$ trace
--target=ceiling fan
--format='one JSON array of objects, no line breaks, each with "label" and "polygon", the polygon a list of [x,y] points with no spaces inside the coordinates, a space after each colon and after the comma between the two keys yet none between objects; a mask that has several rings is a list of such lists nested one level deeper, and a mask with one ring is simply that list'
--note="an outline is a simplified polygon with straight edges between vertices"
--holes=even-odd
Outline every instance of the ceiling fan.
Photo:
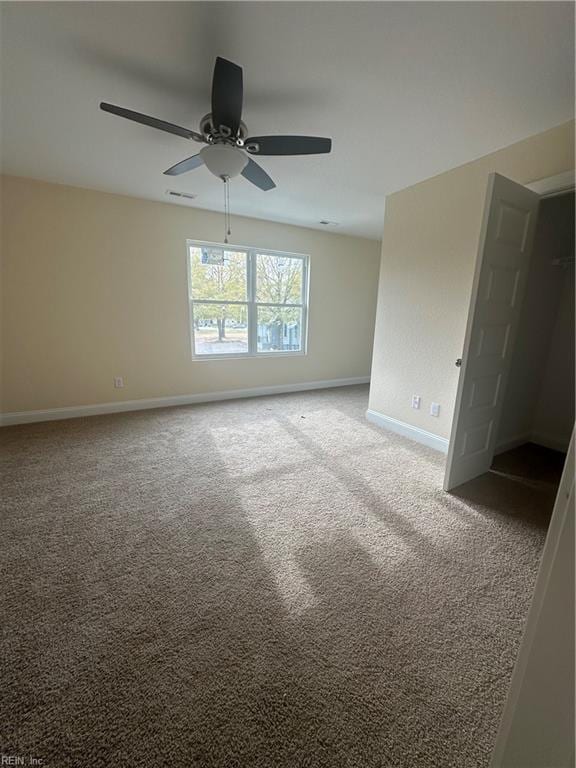
[{"label": "ceiling fan", "polygon": [[276,186],[273,180],[249,155],[273,156],[318,154],[331,152],[331,138],[304,136],[248,136],[248,129],[242,120],[243,88],[243,71],[241,67],[221,57],[216,57],[212,83],[211,112],[202,118],[198,132],[137,112],[103,102],[99,105],[102,110],[151,127],[207,145],[199,153],[181,161],[164,172],[167,176],[176,176],[204,165],[216,176],[225,182],[239,174],[266,192]]}]

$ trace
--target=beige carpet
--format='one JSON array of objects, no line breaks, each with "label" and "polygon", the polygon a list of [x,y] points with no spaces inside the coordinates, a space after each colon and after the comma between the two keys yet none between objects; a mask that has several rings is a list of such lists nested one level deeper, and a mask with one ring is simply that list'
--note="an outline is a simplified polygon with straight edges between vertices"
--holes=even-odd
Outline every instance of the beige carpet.
[{"label": "beige carpet", "polygon": [[2,663],[0,752],[42,758],[44,768],[199,766],[229,768],[429,768],[487,766],[531,595],[554,491],[552,483],[527,481],[517,466],[505,466],[452,496],[442,493],[443,456],[366,423],[367,388],[358,387],[7,428],[2,431]]}]

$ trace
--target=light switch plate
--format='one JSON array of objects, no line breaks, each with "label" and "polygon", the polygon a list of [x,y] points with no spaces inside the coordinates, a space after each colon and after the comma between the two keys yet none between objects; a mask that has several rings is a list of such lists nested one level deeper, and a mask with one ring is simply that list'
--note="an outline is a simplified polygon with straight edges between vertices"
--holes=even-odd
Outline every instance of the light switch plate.
[{"label": "light switch plate", "polygon": [[430,414],[435,417],[438,417],[440,412],[440,405],[437,403],[431,403],[430,410]]},{"label": "light switch plate", "polygon": [[417,395],[413,395],[412,398],[412,408],[415,409],[420,409],[421,401],[421,396]]}]

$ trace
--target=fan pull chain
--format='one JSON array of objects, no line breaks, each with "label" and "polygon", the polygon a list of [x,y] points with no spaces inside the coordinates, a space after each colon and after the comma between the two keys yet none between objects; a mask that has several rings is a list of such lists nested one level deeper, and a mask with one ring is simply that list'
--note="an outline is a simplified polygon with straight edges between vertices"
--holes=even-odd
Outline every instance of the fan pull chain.
[{"label": "fan pull chain", "polygon": [[222,178],[224,189],[224,231],[225,229],[224,238],[224,242],[228,244],[227,233],[227,188],[226,184],[227,184],[225,175]]},{"label": "fan pull chain", "polygon": [[231,221],[230,198],[230,179],[228,179],[227,184],[228,202],[227,206],[228,210],[228,217],[227,236],[231,236]]},{"label": "fan pull chain", "polygon": [[228,238],[231,234],[230,205],[230,196],[229,187],[230,177],[226,176],[223,176],[224,188],[224,216],[225,232],[224,241],[227,245],[229,241]]}]

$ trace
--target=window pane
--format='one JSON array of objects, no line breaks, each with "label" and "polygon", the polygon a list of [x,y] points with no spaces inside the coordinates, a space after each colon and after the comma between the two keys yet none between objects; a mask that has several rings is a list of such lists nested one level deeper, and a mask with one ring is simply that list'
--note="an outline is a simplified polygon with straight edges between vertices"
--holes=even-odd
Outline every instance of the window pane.
[{"label": "window pane", "polygon": [[257,352],[302,351],[302,310],[298,308],[288,308],[284,306],[275,307],[258,307]]},{"label": "window pane", "polygon": [[303,259],[266,254],[257,254],[257,275],[256,300],[263,303],[286,304],[302,303],[303,265]]},{"label": "window pane", "polygon": [[227,305],[203,304],[193,303],[194,349],[196,355],[219,355],[248,353],[248,340],[247,309],[246,305]]},{"label": "window pane", "polygon": [[245,253],[230,251],[219,248],[190,247],[190,260],[192,295],[192,299],[201,299],[231,301],[247,301],[247,258]]}]

